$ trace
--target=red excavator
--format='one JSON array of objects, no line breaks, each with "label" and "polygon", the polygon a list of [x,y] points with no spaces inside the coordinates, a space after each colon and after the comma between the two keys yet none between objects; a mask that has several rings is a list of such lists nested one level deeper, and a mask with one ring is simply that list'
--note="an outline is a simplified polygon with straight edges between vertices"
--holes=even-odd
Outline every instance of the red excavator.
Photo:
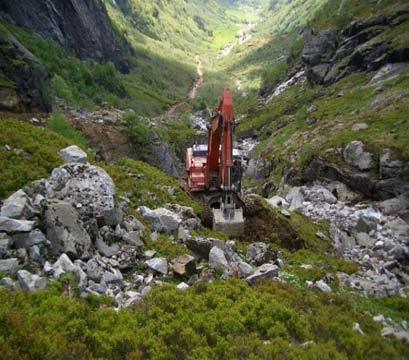
[{"label": "red excavator", "polygon": [[188,186],[191,193],[200,195],[211,212],[209,216],[213,229],[220,231],[232,236],[240,235],[244,229],[243,204],[238,194],[241,190],[241,161],[233,157],[233,132],[234,120],[232,95],[230,89],[225,89],[218,106],[210,120],[207,126],[208,132],[208,144],[195,145],[186,150],[186,167],[188,178]]}]

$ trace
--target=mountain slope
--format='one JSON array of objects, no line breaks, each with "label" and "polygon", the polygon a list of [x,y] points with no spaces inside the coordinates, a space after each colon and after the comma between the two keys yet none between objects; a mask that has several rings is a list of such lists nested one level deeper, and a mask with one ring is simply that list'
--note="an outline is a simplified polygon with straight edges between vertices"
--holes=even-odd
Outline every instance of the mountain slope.
[{"label": "mountain slope", "polygon": [[[113,34],[130,72],[122,73],[114,58],[86,58],[70,51],[64,39],[59,42],[17,25],[4,15],[0,24],[0,111],[0,140],[0,352],[5,359],[95,359],[404,359],[408,358],[409,274],[409,42],[409,8],[405,0],[217,0],[100,0],[82,1],[81,6],[97,4]],[[208,208],[186,190],[183,163],[185,149],[195,143],[205,143],[207,121],[223,87],[228,86],[234,90],[236,148],[240,150],[244,175],[242,196],[246,220],[243,235],[232,238],[208,228]],[[78,1],[26,1],[32,6],[70,6]],[[54,30],[86,15],[87,11],[59,21],[47,16]],[[93,19],[79,28],[96,25]],[[189,99],[193,83],[197,94]]]}]

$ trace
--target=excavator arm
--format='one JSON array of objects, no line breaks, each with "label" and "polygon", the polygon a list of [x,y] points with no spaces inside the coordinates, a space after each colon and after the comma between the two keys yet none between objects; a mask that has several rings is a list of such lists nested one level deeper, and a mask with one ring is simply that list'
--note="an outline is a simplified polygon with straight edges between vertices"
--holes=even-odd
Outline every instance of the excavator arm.
[{"label": "excavator arm", "polygon": [[207,189],[211,189],[215,187],[220,189],[220,196],[218,200],[219,207],[213,209],[213,226],[215,230],[223,231],[232,235],[240,234],[243,230],[244,225],[244,221],[242,209],[238,208],[235,199],[236,195],[236,190],[232,184],[232,168],[234,164],[233,157],[233,127],[234,123],[233,102],[231,91],[226,88],[223,93],[217,109],[217,114],[211,118],[208,130],[208,152],[207,163],[205,169],[205,185]]}]

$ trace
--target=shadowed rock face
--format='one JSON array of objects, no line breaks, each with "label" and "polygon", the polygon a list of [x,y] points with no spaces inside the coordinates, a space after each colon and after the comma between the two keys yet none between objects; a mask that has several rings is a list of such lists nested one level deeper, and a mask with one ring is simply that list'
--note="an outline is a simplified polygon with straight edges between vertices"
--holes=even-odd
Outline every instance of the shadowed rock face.
[{"label": "shadowed rock face", "polygon": [[46,38],[56,41],[67,50],[74,51],[79,58],[88,60],[105,61],[113,61],[120,70],[126,72],[128,67],[121,54],[120,45],[115,37],[113,29],[105,8],[100,0],[1,0],[0,5],[0,12],[7,14],[9,19],[17,25],[28,28]]},{"label": "shadowed rock face", "polygon": [[[48,82],[48,75],[46,71],[39,60],[31,53],[13,36],[6,37],[0,34],[0,69],[14,84],[15,88],[4,88],[0,89],[0,109],[11,111],[20,111],[41,110],[46,111],[50,110],[50,105],[48,99],[44,95],[46,86]],[[20,61],[10,61],[10,59],[20,59]]]}]

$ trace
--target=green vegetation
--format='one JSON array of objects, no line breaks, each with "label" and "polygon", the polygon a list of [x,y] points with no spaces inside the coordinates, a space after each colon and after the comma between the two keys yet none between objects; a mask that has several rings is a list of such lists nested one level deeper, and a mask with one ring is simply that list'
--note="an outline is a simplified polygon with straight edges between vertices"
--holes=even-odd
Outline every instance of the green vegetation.
[{"label": "green vegetation", "polygon": [[192,207],[198,215],[203,215],[203,206],[200,202],[191,198],[189,194],[182,190],[177,180],[163,173],[162,171],[143,162],[129,159],[124,159],[113,165],[104,166],[107,171],[113,179],[120,193],[130,198],[130,206],[135,209],[142,205],[155,208],[165,205],[167,203],[175,203]]},{"label": "green vegetation", "polygon": [[182,112],[179,117],[176,121],[164,116],[161,121],[160,128],[158,129],[158,133],[162,141],[166,142],[171,145],[172,149],[179,159],[183,159],[185,154],[186,148],[192,145],[196,139],[196,130],[192,126],[190,118],[190,114],[186,112]]},{"label": "green vegetation", "polygon": [[4,74],[0,69],[0,88],[14,88],[15,86],[14,84],[10,82],[10,81]]},{"label": "green vegetation", "polygon": [[74,144],[77,145],[83,149],[87,149],[88,145],[84,135],[78,131],[74,129],[72,125],[68,122],[62,114],[57,113],[53,113],[46,123],[46,128],[51,130],[60,135]]},{"label": "green vegetation", "polygon": [[[91,301],[91,305],[60,295],[63,288],[56,288],[34,294],[0,291],[0,347],[3,358],[46,358],[155,359],[269,359],[276,358],[299,359],[316,359],[318,354],[321,359],[401,359],[407,355],[406,344],[394,339],[383,339],[380,335],[380,326],[372,321],[370,317],[357,311],[347,297],[336,295],[316,294],[278,283],[266,283],[252,288],[237,279],[213,284],[200,284],[185,292],[181,292],[172,285],[167,285],[154,289],[148,297],[133,310],[123,310],[118,313],[105,307],[105,303]],[[357,321],[366,335],[357,334],[352,328]]]},{"label": "green vegetation", "polygon": [[170,261],[178,256],[191,253],[189,249],[184,245],[179,243],[174,239],[166,235],[161,234],[155,241],[150,240],[149,238],[146,240],[147,246],[150,249],[156,250],[159,255],[165,257]]},{"label": "green vegetation", "polygon": [[143,122],[143,120],[133,113],[125,114],[123,119],[126,125],[126,131],[129,137],[129,139],[132,143],[137,145],[142,148],[149,143],[149,130],[147,126]]},{"label": "green vegetation", "polygon": [[66,100],[70,105],[91,108],[105,101],[119,105],[126,94],[125,88],[118,72],[112,63],[101,64],[97,64],[85,61],[81,61],[72,56],[54,42],[45,40],[39,36],[26,30],[4,23],[0,25],[0,32],[7,37],[13,35],[34,55],[41,60],[46,69],[51,75],[51,85],[56,95]]},{"label": "green vegetation", "polygon": [[[2,165],[0,168],[0,198],[4,198],[14,191],[26,185],[32,181],[47,177],[55,167],[61,165],[62,161],[58,154],[59,150],[74,143],[53,131],[35,126],[15,120],[7,119],[0,119],[0,162]],[[5,145],[10,146],[11,150],[7,152]]]}]

